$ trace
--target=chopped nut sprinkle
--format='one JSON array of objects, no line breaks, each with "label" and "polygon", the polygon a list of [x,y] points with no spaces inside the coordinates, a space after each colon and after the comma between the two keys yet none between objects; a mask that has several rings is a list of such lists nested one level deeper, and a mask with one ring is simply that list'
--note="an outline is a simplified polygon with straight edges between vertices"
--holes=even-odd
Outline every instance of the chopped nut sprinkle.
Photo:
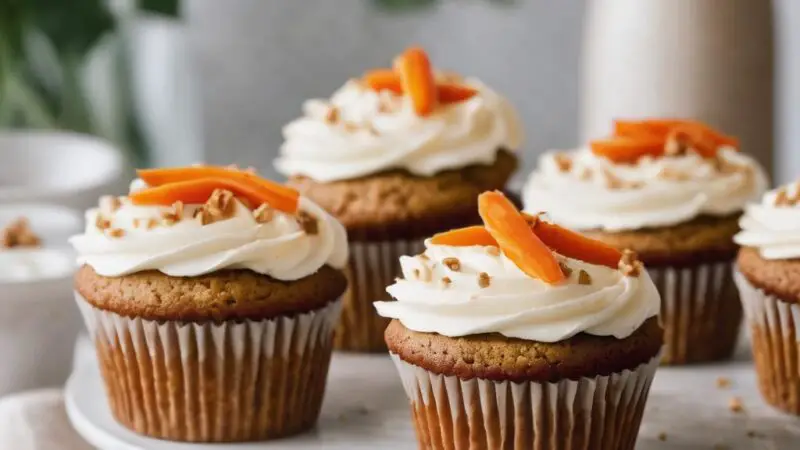
[{"label": "chopped nut sprinkle", "polygon": [[132,221],[133,227],[135,228],[139,228],[141,224],[141,219],[137,218],[134,218]]},{"label": "chopped nut sprinkle", "polygon": [[112,213],[116,211],[121,207],[121,203],[118,197],[114,196],[107,195],[101,197],[99,201],[99,207],[101,211],[108,213]]},{"label": "chopped nut sprinkle", "polygon": [[664,180],[679,181],[685,181],[690,179],[690,177],[687,173],[678,171],[671,168],[665,167],[658,172],[657,177]]},{"label": "chopped nut sprinkle", "polygon": [[172,206],[170,211],[163,211],[161,214],[162,219],[162,223],[166,226],[170,226],[184,219],[184,206],[182,202],[176,201]]},{"label": "chopped nut sprinkle", "polygon": [[591,169],[587,168],[583,168],[579,174],[578,173],[578,177],[580,180],[587,181],[593,178],[593,172]]},{"label": "chopped nut sprinkle", "polygon": [[7,225],[2,231],[2,242],[0,242],[0,248],[4,248],[9,249],[17,247],[39,247],[41,244],[41,239],[31,230],[29,222],[26,217],[20,217]]},{"label": "chopped nut sprinkle", "polygon": [[339,109],[335,106],[331,105],[328,109],[325,116],[325,120],[327,123],[334,124],[339,121]]},{"label": "chopped nut sprinkle", "polygon": [[263,224],[272,221],[275,215],[274,209],[265,203],[257,208],[253,213],[256,222]]},{"label": "chopped nut sprinkle", "polygon": [[729,387],[730,387],[731,383],[730,379],[725,377],[718,377],[716,381],[716,384],[717,388],[721,389],[725,389]]},{"label": "chopped nut sprinkle", "polygon": [[452,271],[456,272],[460,271],[461,267],[460,261],[456,258],[452,257],[449,257],[442,260],[442,263]]},{"label": "chopped nut sprinkle", "polygon": [[344,122],[343,123],[343,127],[346,132],[351,132],[349,133],[355,132],[359,128],[357,124],[356,124],[352,122],[346,121]]},{"label": "chopped nut sprinkle", "polygon": [[729,410],[735,413],[740,413],[744,411],[744,406],[740,398],[738,397],[732,397],[729,401]]},{"label": "chopped nut sprinkle", "polygon": [[480,272],[478,276],[478,283],[479,287],[484,288],[485,288],[489,287],[491,283],[491,279],[489,275],[485,272]]},{"label": "chopped nut sprinkle", "polygon": [[228,219],[234,215],[236,204],[234,194],[230,191],[223,189],[216,189],[204,206],[205,206],[212,217],[213,221]]},{"label": "chopped nut sprinkle", "polygon": [[573,269],[568,266],[565,262],[559,262],[559,266],[561,270],[565,277],[570,277],[573,271]]},{"label": "chopped nut sprinkle", "polygon": [[497,257],[500,256],[500,249],[496,246],[487,246],[485,250],[487,251],[485,252],[491,256]]},{"label": "chopped nut sprinkle", "polygon": [[95,222],[95,227],[100,230],[105,230],[111,227],[111,221],[107,219],[100,214],[99,213],[96,217]]},{"label": "chopped nut sprinkle", "polygon": [[446,288],[452,283],[452,280],[448,277],[444,277],[441,279],[442,285],[445,289]]},{"label": "chopped nut sprinkle", "polygon": [[307,234],[311,235],[315,235],[319,232],[317,219],[304,211],[299,211],[296,216],[297,221],[301,227]]},{"label": "chopped nut sprinkle", "polygon": [[147,230],[150,230],[154,228],[158,225],[158,223],[155,219],[151,218],[147,220],[146,227]]},{"label": "chopped nut sprinkle", "polygon": [[642,263],[638,260],[638,256],[634,251],[628,250],[624,250],[621,258],[618,264],[619,270],[626,276],[630,276],[634,277],[638,276],[643,267]]},{"label": "chopped nut sprinkle", "polygon": [[590,285],[592,281],[591,276],[583,269],[579,271],[578,278],[578,283],[582,285]]},{"label": "chopped nut sprinkle", "polygon": [[572,158],[568,154],[562,153],[558,153],[554,155],[554,160],[560,172],[569,172],[572,168]]},{"label": "chopped nut sprinkle", "polygon": [[120,238],[124,236],[125,236],[125,230],[117,228],[114,228],[107,230],[106,234],[110,237],[113,238]]}]

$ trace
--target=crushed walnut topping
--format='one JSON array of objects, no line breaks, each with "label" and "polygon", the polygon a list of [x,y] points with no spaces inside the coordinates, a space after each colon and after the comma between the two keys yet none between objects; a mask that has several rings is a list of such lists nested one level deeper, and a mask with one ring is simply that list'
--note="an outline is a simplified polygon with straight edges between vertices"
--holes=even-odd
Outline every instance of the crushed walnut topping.
[{"label": "crushed walnut topping", "polygon": [[582,285],[590,285],[592,281],[592,279],[588,272],[584,270],[580,270],[578,276],[578,283]]},{"label": "crushed walnut topping", "polygon": [[559,266],[561,270],[565,277],[570,277],[573,271],[573,269],[568,266],[565,262],[559,262]]},{"label": "crushed walnut topping", "polygon": [[338,122],[340,116],[338,107],[331,105],[327,109],[325,117],[325,121],[330,124],[334,124]]},{"label": "crushed walnut topping", "polygon": [[724,377],[720,376],[722,377],[718,377],[716,381],[716,385],[718,389],[727,389],[731,384],[731,380],[728,378]]},{"label": "crushed walnut topping", "polygon": [[447,288],[452,282],[452,280],[448,277],[444,277],[441,279],[442,287]]},{"label": "crushed walnut topping", "polygon": [[319,231],[319,227],[317,219],[304,211],[298,211],[296,218],[299,224],[306,234],[312,235],[316,235]]},{"label": "crushed walnut topping", "polygon": [[487,246],[485,249],[486,253],[490,255],[491,256],[496,257],[500,256],[500,251],[499,247],[495,246]]},{"label": "crushed walnut topping", "polygon": [[572,168],[573,163],[572,159],[568,154],[564,153],[558,153],[554,155],[554,161],[557,167],[560,172],[569,172]]},{"label": "crushed walnut topping", "polygon": [[106,231],[107,236],[111,237],[112,238],[120,238],[125,236],[125,230],[118,228],[113,228]]},{"label": "crushed walnut topping", "polygon": [[218,220],[228,219],[234,215],[236,206],[234,195],[231,191],[223,189],[215,189],[211,196],[204,206],[207,208],[212,217]]},{"label": "crushed walnut topping", "polygon": [[107,195],[101,197],[99,201],[99,206],[100,210],[106,213],[113,213],[117,211],[121,206],[121,202],[119,198],[115,196]]},{"label": "crushed walnut topping", "polygon": [[272,221],[275,215],[275,210],[271,207],[265,203],[262,203],[254,212],[253,210],[253,215],[257,223],[263,224]]},{"label": "crushed walnut topping", "polygon": [[158,225],[158,221],[152,218],[148,218],[146,224],[146,229],[149,230],[153,229],[154,228]]},{"label": "crushed walnut topping", "polygon": [[95,227],[100,230],[102,231],[107,229],[111,227],[111,221],[103,216],[102,214],[97,214],[97,215],[95,219]]},{"label": "crushed walnut topping", "polygon": [[490,276],[485,272],[480,272],[478,276],[478,283],[479,287],[483,288],[487,288],[490,286],[491,280]]},{"label": "crushed walnut topping", "polygon": [[184,219],[184,206],[182,202],[178,201],[172,204],[171,210],[162,211],[161,213],[162,223],[166,226],[171,226],[180,221]]},{"label": "crushed walnut topping", "polygon": [[800,189],[796,190],[793,195],[790,195],[788,189],[784,187],[779,189],[776,195],[774,202],[774,206],[781,207],[793,207],[797,205],[800,200]]},{"label": "crushed walnut topping", "polygon": [[351,133],[355,132],[359,129],[358,125],[352,122],[346,121],[344,122],[343,123],[343,127],[346,132]]},{"label": "crushed walnut topping", "polygon": [[415,268],[412,273],[416,279],[423,282],[427,282],[431,281],[432,277],[432,270],[426,265],[421,265],[421,268]]},{"label": "crushed walnut topping", "polygon": [[2,231],[2,241],[0,247],[8,249],[19,247],[37,247],[41,245],[41,239],[34,233],[30,227],[29,221],[24,217],[20,217],[7,225]]},{"label": "crushed walnut topping", "polygon": [[458,258],[453,257],[443,258],[442,263],[452,271],[456,272],[460,271],[461,267],[461,264]]},{"label": "crushed walnut topping", "polygon": [[617,176],[607,169],[604,169],[602,173],[604,177],[606,187],[613,190],[622,189],[638,189],[643,187],[644,183],[640,181],[627,181]]},{"label": "crushed walnut topping", "polygon": [[660,179],[674,181],[686,181],[690,179],[689,174],[671,168],[665,167],[660,169],[656,176]]},{"label": "crushed walnut topping", "polygon": [[630,276],[634,277],[638,276],[643,268],[642,262],[638,260],[638,256],[634,251],[628,250],[624,250],[621,258],[618,264],[619,270],[626,276]]},{"label": "crushed walnut topping", "polygon": [[742,401],[741,398],[737,397],[732,397],[729,401],[729,408],[732,412],[736,413],[740,413],[744,411],[744,406]]},{"label": "crushed walnut topping", "polygon": [[137,218],[134,218],[132,221],[133,227],[135,228],[139,228],[141,224],[141,219]]}]

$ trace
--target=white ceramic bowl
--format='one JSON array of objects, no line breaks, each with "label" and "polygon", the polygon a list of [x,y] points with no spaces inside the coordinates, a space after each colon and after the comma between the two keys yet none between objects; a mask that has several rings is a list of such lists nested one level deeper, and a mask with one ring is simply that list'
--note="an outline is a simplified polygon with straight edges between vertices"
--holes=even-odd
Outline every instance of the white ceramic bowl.
[{"label": "white ceramic bowl", "polygon": [[12,202],[44,202],[64,205],[82,210],[94,205],[101,195],[122,193],[127,185],[126,178],[127,165],[121,151],[106,141],[92,136],[66,132],[38,131],[2,131],[0,135],[0,204]]},{"label": "white ceramic bowl", "polygon": [[[21,215],[28,218],[34,231],[44,239],[44,249],[0,251],[0,395],[41,387],[58,386],[64,383],[70,371],[75,340],[83,324],[73,297],[73,278],[76,267],[74,252],[67,247],[66,237],[81,231],[83,221],[79,213],[60,206],[21,204],[0,206],[0,226]],[[35,268],[31,271],[20,270],[20,261],[24,262],[22,267]]]}]

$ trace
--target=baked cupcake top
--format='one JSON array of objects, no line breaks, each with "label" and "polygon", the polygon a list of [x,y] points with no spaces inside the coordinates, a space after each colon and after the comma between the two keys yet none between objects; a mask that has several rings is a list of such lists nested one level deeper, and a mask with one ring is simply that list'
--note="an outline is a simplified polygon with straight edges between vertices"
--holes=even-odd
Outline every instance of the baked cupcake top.
[{"label": "baked cupcake top", "polygon": [[87,211],[85,232],[69,240],[79,254],[78,262],[92,267],[98,275],[114,277],[155,269],[171,277],[197,276],[225,269],[246,269],[284,281],[296,280],[315,273],[326,264],[336,268],[343,268],[348,258],[346,232],[341,224],[315,204],[288,187],[260,178],[251,172],[229,167],[200,166],[184,168],[139,170],[139,179],[133,182],[128,197],[102,197],[99,207]]},{"label": "baked cupcake top", "polygon": [[541,217],[520,214],[509,200],[497,192],[486,192],[479,197],[479,209],[485,225],[461,229],[437,235],[426,241],[426,251],[419,255],[401,257],[403,277],[386,289],[397,301],[374,303],[380,315],[399,320],[405,327],[418,332],[432,332],[451,337],[496,333],[509,337],[544,342],[562,341],[579,333],[627,338],[648,319],[659,314],[660,297],[650,277],[632,252],[622,253],[604,244],[546,221]]},{"label": "baked cupcake top", "polygon": [[546,210],[553,221],[575,229],[616,231],[668,226],[686,222],[702,215],[725,216],[741,211],[747,203],[762,194],[767,186],[767,178],[763,170],[751,157],[738,152],[738,140],[722,134],[701,123],[684,120],[662,120],[615,121],[614,137],[591,142],[588,147],[569,152],[551,152],[541,156],[538,169],[530,176],[523,193],[525,204]]},{"label": "baked cupcake top", "polygon": [[392,169],[404,169],[415,175],[429,176],[448,169],[455,169],[477,164],[493,164],[499,149],[516,150],[521,144],[521,130],[517,114],[507,100],[477,80],[463,80],[460,76],[433,70],[425,52],[418,48],[411,48],[395,59],[395,69],[380,69],[369,71],[360,79],[349,81],[328,100],[309,100],[303,105],[304,116],[288,124],[283,131],[285,142],[275,163],[277,170],[288,176],[303,175],[322,182],[357,178]]},{"label": "baked cupcake top", "polygon": [[734,237],[734,241],[741,246],[750,247],[757,249],[761,257],[768,260],[796,259],[800,257],[800,198],[800,181],[796,181],[763,194],[761,202],[748,205],[739,223],[742,230]]}]

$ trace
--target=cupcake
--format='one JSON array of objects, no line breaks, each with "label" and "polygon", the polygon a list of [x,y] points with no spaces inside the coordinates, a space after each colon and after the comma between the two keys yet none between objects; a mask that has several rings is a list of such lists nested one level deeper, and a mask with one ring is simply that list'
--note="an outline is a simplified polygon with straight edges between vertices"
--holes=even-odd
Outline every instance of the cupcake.
[{"label": "cupcake", "polygon": [[633,250],[647,267],[662,296],[661,318],[665,331],[664,364],[680,364],[725,359],[733,353],[743,312],[732,279],[731,265],[739,248],[732,239],[739,229],[738,219],[746,203],[765,191],[767,183],[765,174],[753,159],[739,152],[736,140],[700,123],[686,120],[646,120],[642,121],[616,121],[614,137],[591,142],[587,148],[569,152],[553,152],[542,155],[538,168],[527,181],[523,194],[526,211],[546,210],[553,221],[581,232],[616,248]]},{"label": "cupcake", "polygon": [[284,127],[285,141],[274,167],[289,178],[288,184],[312,199],[342,222],[349,233],[351,256],[346,272],[351,287],[344,297],[342,319],[336,333],[337,349],[357,351],[386,351],[383,335],[388,321],[375,315],[372,302],[387,299],[385,289],[399,273],[398,256],[421,251],[424,237],[447,229],[479,223],[475,202],[478,194],[486,190],[503,189],[518,164],[515,152],[522,140],[517,116],[507,100],[480,82],[432,69],[424,50],[412,47],[396,59],[394,69],[370,70],[359,79],[350,80],[328,100],[311,100],[304,104],[305,115]]},{"label": "cupcake", "polygon": [[735,241],[742,246],[738,256],[735,278],[751,333],[752,349],[761,393],[768,403],[786,412],[800,415],[800,356],[798,343],[800,339],[800,206],[800,181],[764,194],[762,202],[748,206],[740,222],[742,231],[735,236]]},{"label": "cupcake", "polygon": [[413,422],[421,449],[499,448],[524,450],[633,449],[663,340],[658,320],[659,293],[644,268],[633,256],[543,220],[540,216],[523,217],[501,193],[491,192],[480,195],[479,208],[485,224],[441,233],[426,241],[424,253],[400,258],[403,276],[386,289],[396,301],[374,303],[380,315],[392,319],[384,335],[410,401]]},{"label": "cupcake", "polygon": [[189,442],[225,442],[265,440],[300,432],[313,426],[320,411],[332,348],[332,334],[340,313],[340,298],[347,286],[342,271],[348,258],[346,233],[341,224],[308,199],[288,188],[234,168],[193,167],[189,168],[142,170],[127,197],[105,197],[98,208],[87,211],[86,232],[71,239],[81,265],[75,281],[76,298],[94,341],[111,412],[118,422],[135,432],[155,438]]}]

